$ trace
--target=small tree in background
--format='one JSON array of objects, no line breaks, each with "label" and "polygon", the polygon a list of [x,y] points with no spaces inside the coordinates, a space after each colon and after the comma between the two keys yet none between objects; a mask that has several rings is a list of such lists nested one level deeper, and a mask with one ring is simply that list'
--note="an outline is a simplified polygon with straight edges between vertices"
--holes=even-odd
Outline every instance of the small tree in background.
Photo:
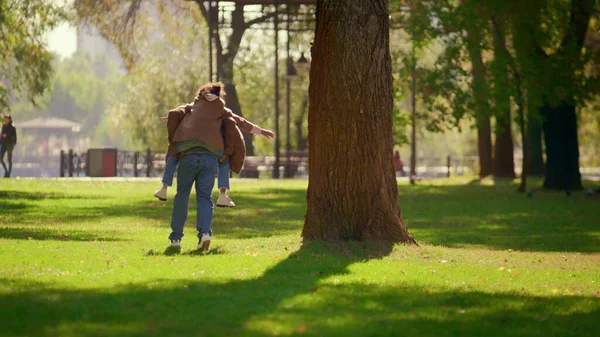
[{"label": "small tree in background", "polygon": [[51,63],[52,59],[51,54],[47,51],[44,39],[45,34],[62,22],[66,17],[62,8],[51,3],[20,0],[0,0],[0,30],[2,34],[2,40],[0,58],[0,112],[8,111],[11,104],[11,99],[25,97],[35,103],[35,98],[43,94],[50,87],[52,70]]}]

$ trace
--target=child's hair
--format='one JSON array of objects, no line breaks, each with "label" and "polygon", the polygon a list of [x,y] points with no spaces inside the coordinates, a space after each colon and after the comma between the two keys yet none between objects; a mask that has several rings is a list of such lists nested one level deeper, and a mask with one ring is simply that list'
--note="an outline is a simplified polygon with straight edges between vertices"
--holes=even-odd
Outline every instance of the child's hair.
[{"label": "child's hair", "polygon": [[198,90],[196,98],[198,99],[199,98],[209,93],[221,97],[225,96],[224,84],[220,82],[211,82],[204,85]]}]

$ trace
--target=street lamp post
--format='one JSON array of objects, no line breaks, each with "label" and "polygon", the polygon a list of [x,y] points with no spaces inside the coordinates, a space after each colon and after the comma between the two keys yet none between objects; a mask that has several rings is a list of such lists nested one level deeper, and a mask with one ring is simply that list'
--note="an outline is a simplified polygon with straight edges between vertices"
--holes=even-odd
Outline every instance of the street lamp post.
[{"label": "street lamp post", "polygon": [[275,5],[274,26],[274,33],[275,55],[274,71],[275,89],[275,104],[274,108],[275,112],[274,131],[277,136],[274,141],[274,151],[275,157],[272,174],[272,178],[279,179],[280,175],[280,158],[279,115],[280,115],[279,108],[279,66],[278,62],[279,58],[278,56],[279,50],[279,21],[278,4]]},{"label": "street lamp post", "polygon": [[286,25],[287,34],[286,49],[287,59],[286,66],[286,114],[285,118],[286,128],[286,142],[285,146],[286,156],[286,164],[284,168],[284,178],[292,178],[290,158],[291,146],[290,128],[291,118],[291,81],[297,76],[297,72],[294,67],[292,59],[290,55],[290,44],[291,40],[290,35],[290,8],[288,4],[286,7],[286,12],[287,16]]}]

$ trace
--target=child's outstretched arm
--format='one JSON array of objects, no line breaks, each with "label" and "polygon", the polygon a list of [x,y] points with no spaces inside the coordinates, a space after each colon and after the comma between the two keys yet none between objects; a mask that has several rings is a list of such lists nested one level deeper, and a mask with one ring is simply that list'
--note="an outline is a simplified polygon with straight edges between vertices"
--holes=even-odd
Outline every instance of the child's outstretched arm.
[{"label": "child's outstretched arm", "polygon": [[250,122],[244,118],[235,114],[229,109],[225,107],[226,114],[226,118],[229,117],[233,118],[235,121],[237,126],[243,131],[249,133],[261,135],[270,139],[272,139],[276,137],[275,133],[270,130],[264,129]]}]

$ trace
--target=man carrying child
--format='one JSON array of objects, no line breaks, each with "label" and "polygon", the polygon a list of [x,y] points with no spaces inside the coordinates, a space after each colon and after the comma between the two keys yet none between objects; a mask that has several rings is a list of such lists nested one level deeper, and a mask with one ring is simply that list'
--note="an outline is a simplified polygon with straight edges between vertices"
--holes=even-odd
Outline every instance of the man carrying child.
[{"label": "man carrying child", "polygon": [[167,119],[168,137],[170,145],[178,156],[177,185],[177,193],[174,200],[171,222],[172,231],[169,237],[171,241],[170,248],[180,250],[184,226],[188,213],[188,206],[192,185],[196,187],[197,211],[196,226],[199,238],[198,249],[205,250],[209,248],[212,233],[211,228],[213,213],[212,192],[218,167],[219,160],[224,159],[224,145],[221,129],[224,120],[231,119],[242,130],[250,133],[263,135],[268,138],[274,138],[275,134],[268,130],[264,130],[241,117],[234,114],[226,108],[221,96],[225,94],[221,83],[210,83],[201,87],[193,103],[182,108],[170,111]]}]

